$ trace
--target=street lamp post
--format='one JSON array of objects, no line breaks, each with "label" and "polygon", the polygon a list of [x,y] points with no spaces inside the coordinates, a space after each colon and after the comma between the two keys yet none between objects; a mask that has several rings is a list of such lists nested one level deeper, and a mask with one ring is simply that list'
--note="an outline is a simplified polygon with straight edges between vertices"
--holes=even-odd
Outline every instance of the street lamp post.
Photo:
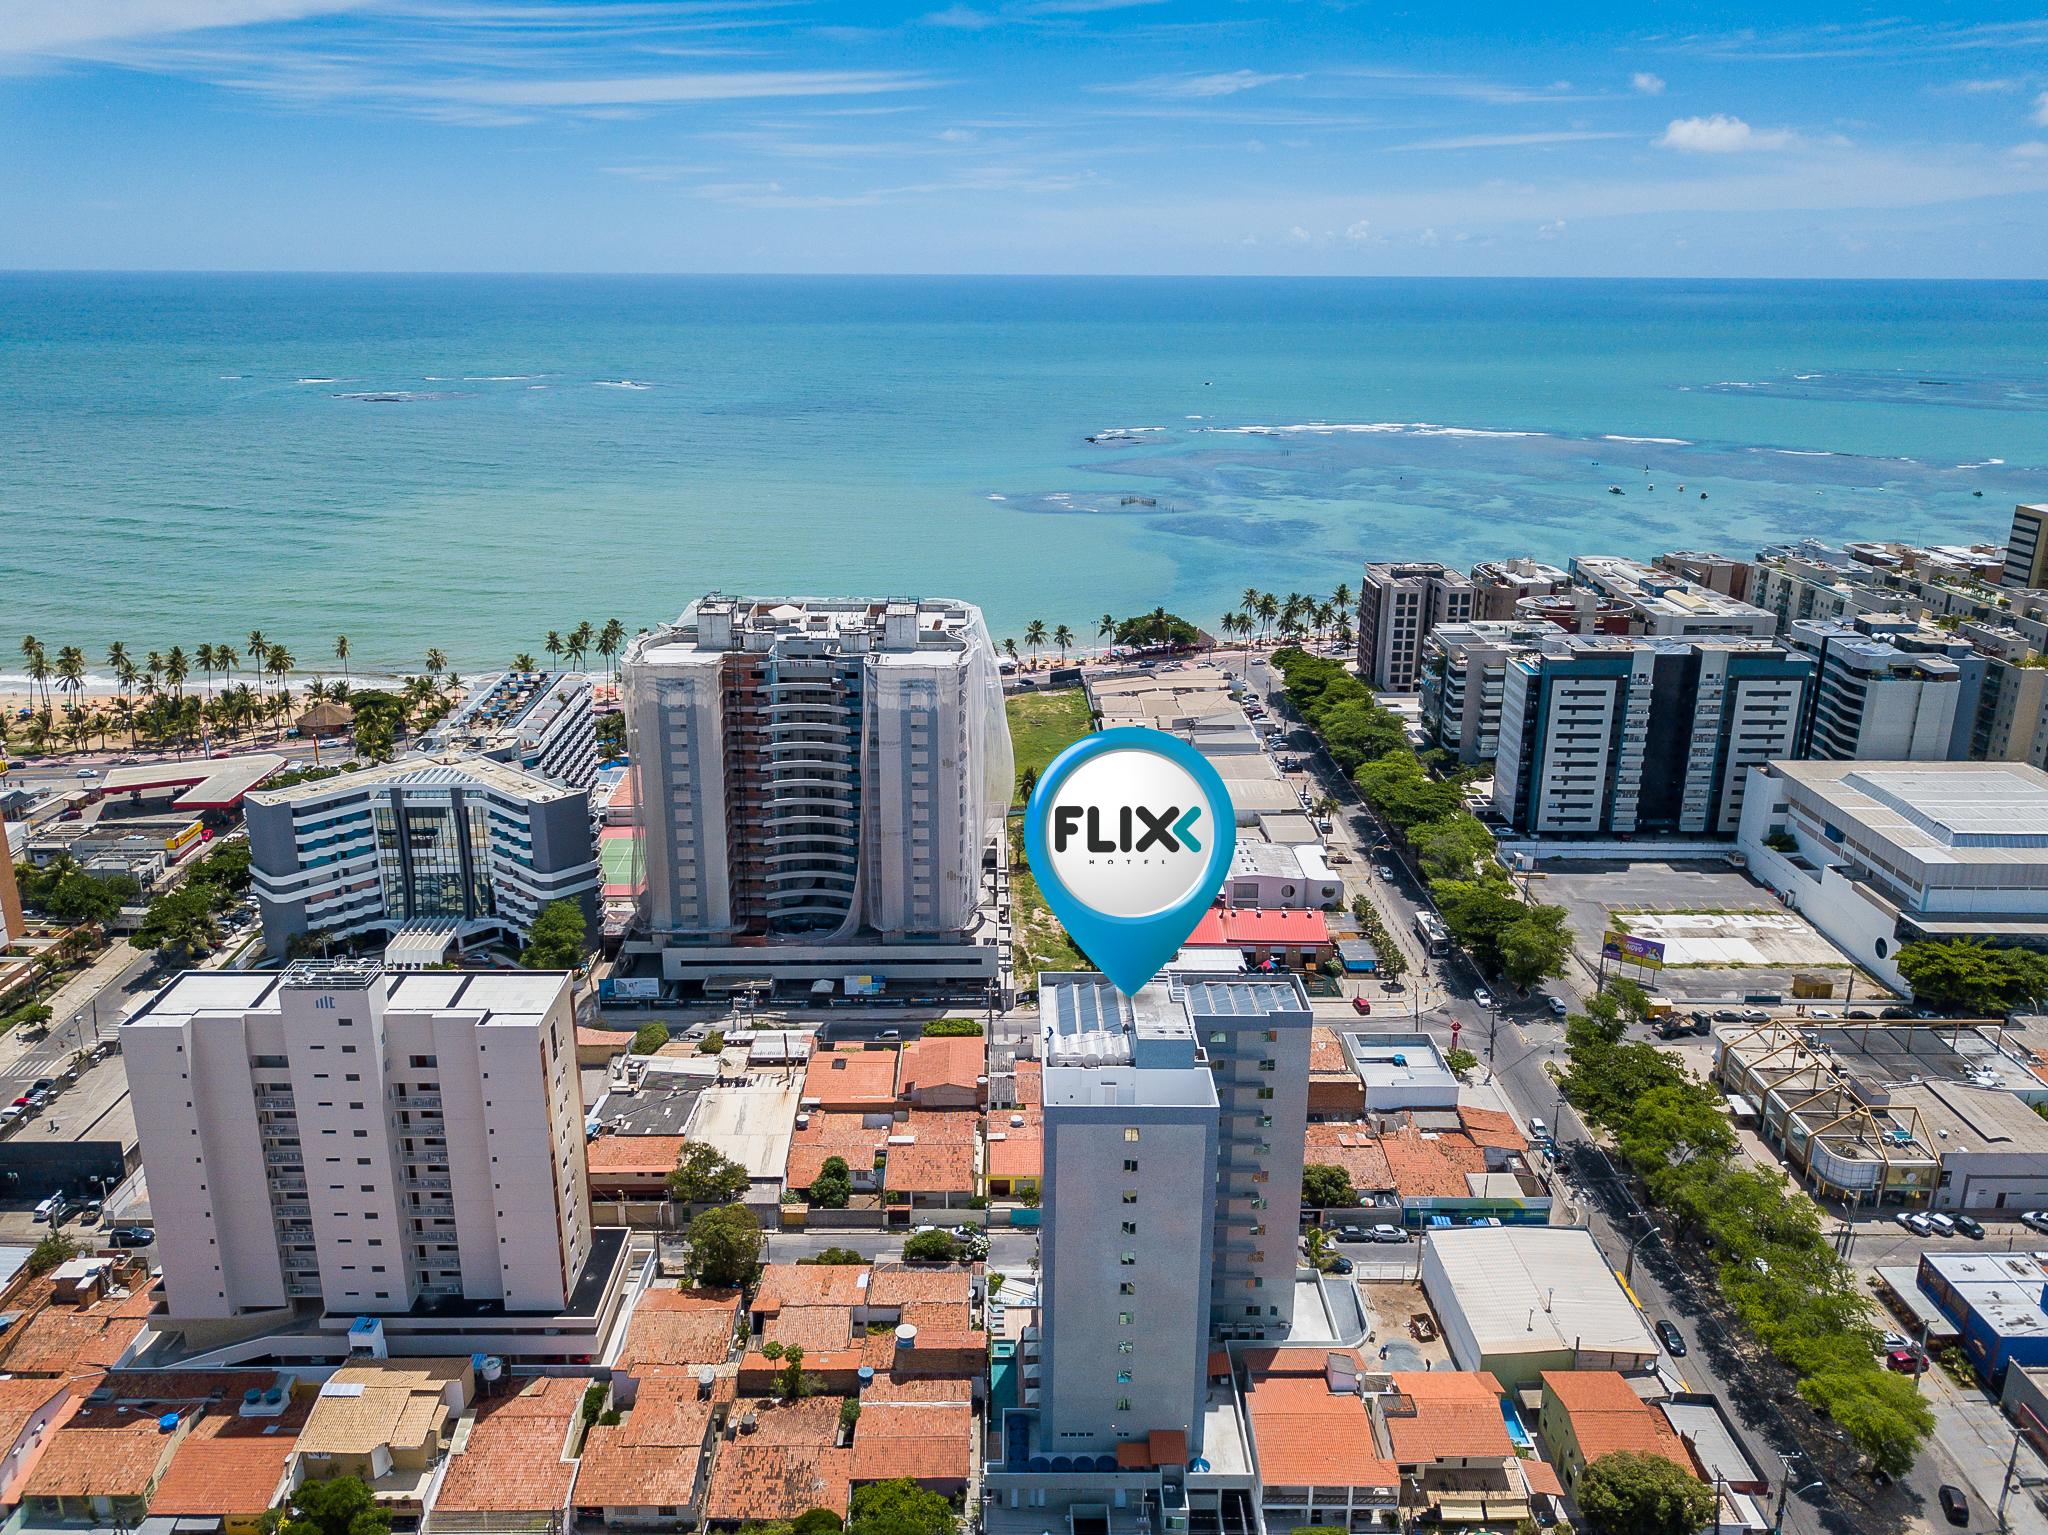
[{"label": "street lamp post", "polygon": [[1789,1498],[1795,1490],[1801,1495],[1820,1489],[1824,1485],[1818,1478],[1795,1489],[1792,1462],[1806,1458],[1803,1452],[1794,1451],[1783,1456],[1786,1472],[1778,1497],[1770,1535],[1782,1535],[1786,1508]]}]

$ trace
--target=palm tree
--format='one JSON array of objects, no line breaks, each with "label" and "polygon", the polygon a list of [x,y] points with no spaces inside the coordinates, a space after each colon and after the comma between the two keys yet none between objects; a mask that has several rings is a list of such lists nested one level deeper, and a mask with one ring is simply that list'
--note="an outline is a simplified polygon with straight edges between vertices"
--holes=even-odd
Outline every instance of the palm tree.
[{"label": "palm tree", "polygon": [[1339,611],[1348,611],[1352,608],[1353,595],[1347,583],[1340,581],[1331,593],[1330,600],[1332,606]]},{"label": "palm tree", "polygon": [[305,696],[309,703],[318,703],[328,698],[329,694],[329,687],[324,679],[316,678],[305,690]]},{"label": "palm tree", "polygon": [[447,664],[445,653],[437,648],[429,648],[425,656],[426,670],[430,677],[437,679]]},{"label": "palm tree", "polygon": [[1322,602],[1313,605],[1313,620],[1319,638],[1333,628],[1338,609],[1333,602]]},{"label": "palm tree", "polygon": [[216,669],[214,652],[211,643],[203,642],[195,648],[194,656],[195,664],[207,674],[209,696],[213,691],[213,677]]},{"label": "palm tree", "polygon": [[550,630],[546,635],[543,646],[544,651],[553,659],[558,659],[563,655],[566,647],[558,631]]},{"label": "palm tree", "polygon": [[142,682],[145,693],[153,693],[157,691],[159,679],[164,669],[164,658],[160,652],[152,650],[146,654],[143,671]]},{"label": "palm tree", "polygon": [[260,630],[251,630],[247,640],[247,654],[252,663],[252,670],[256,675],[259,696],[262,689],[263,671],[271,648]]},{"label": "palm tree", "polygon": [[530,653],[521,652],[513,657],[512,668],[517,671],[531,672],[537,669],[534,658]]},{"label": "palm tree", "polygon": [[1240,602],[1243,609],[1246,613],[1256,614],[1259,608],[1261,598],[1263,594],[1255,587],[1247,587],[1240,597]]},{"label": "palm tree", "polygon": [[1061,623],[1053,630],[1052,640],[1060,649],[1062,664],[1066,661],[1069,650],[1074,640],[1073,630],[1066,623]]},{"label": "palm tree", "polygon": [[1273,594],[1269,592],[1258,594],[1256,612],[1260,622],[1260,641],[1264,643],[1267,626],[1279,615],[1279,605]]},{"label": "palm tree", "polygon": [[1116,630],[1116,621],[1113,615],[1106,613],[1098,620],[1097,631],[1098,637],[1113,640]]},{"label": "palm tree", "polygon": [[183,699],[183,684],[189,675],[191,665],[181,645],[174,645],[166,657],[164,670],[165,680]]},{"label": "palm tree", "polygon": [[614,659],[622,650],[625,640],[625,631],[619,619],[612,618],[607,620],[598,634],[596,641],[596,649],[607,661],[609,667]]},{"label": "palm tree", "polygon": [[239,657],[236,647],[231,644],[215,644],[214,649],[215,665],[221,676],[224,689],[237,666]]},{"label": "palm tree", "polygon": [[[295,659],[284,644],[279,643],[267,646],[263,660],[264,669],[275,683],[282,685],[296,666]],[[282,701],[288,708],[290,696],[288,689],[282,693]]]},{"label": "palm tree", "polygon": [[593,628],[588,621],[580,621],[567,638],[567,649],[570,657],[577,668],[581,669],[594,640]]},{"label": "palm tree", "polygon": [[1033,654],[1047,642],[1047,629],[1042,620],[1034,619],[1027,624],[1024,636],[1025,648]]},{"label": "palm tree", "polygon": [[1006,638],[1003,642],[1003,648],[1010,661],[1015,662],[1018,658],[1017,644],[1014,638]]},{"label": "palm tree", "polygon": [[336,636],[333,649],[334,656],[343,666],[345,679],[349,676],[348,665],[351,646],[348,638],[345,634]]},{"label": "palm tree", "polygon": [[115,641],[109,647],[106,658],[107,666],[115,673],[120,691],[124,693],[132,680],[134,669],[125,642]]},{"label": "palm tree", "polygon": [[43,708],[49,708],[49,683],[50,671],[44,647],[33,635],[23,637],[21,648],[27,664],[27,669],[31,682],[31,701],[35,698],[38,685],[42,688]]},{"label": "palm tree", "polygon": [[60,649],[57,660],[56,675],[67,696],[67,712],[75,713],[77,708],[77,697],[83,686],[85,667],[82,651],[77,646],[65,646]]}]

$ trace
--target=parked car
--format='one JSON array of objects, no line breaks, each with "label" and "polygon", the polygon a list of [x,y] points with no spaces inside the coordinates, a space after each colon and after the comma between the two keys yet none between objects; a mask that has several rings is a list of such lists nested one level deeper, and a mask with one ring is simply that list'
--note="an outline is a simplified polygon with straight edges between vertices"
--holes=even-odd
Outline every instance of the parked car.
[{"label": "parked car", "polygon": [[1870,1020],[1875,1020],[1878,1015],[1868,1010],[1862,1009],[1852,1009],[1845,1012],[1844,1017],[1849,1019]]},{"label": "parked car", "polygon": [[1733,1009],[1720,1009],[1713,1012],[1711,1016],[1713,1021],[1726,1023],[1742,1021],[1742,1015],[1740,1011]]},{"label": "parked car", "polygon": [[1916,1375],[1925,1370],[1927,1362],[1916,1350],[1909,1348],[1897,1348],[1888,1352],[1885,1357],[1886,1367],[1896,1372]]},{"label": "parked car", "polygon": [[1948,1522],[1956,1526],[1966,1526],[1971,1518],[1967,1497],[1961,1489],[1952,1484],[1943,1483],[1938,1489],[1937,1499]]},{"label": "parked car", "polygon": [[31,1084],[30,1092],[48,1092],[56,1086],[55,1078],[43,1077],[36,1080]]},{"label": "parked car", "polygon": [[1406,1232],[1400,1228],[1389,1224],[1376,1224],[1371,1230],[1371,1240],[1376,1243],[1404,1244],[1409,1240]]},{"label": "parked car", "polygon": [[1935,1235],[1935,1228],[1931,1218],[1926,1212],[1915,1211],[1906,1213],[1903,1223],[1911,1230],[1922,1237]]},{"label": "parked car", "polygon": [[1893,1350],[1908,1347],[1909,1340],[1903,1335],[1896,1332],[1888,1331],[1882,1335],[1880,1348],[1881,1352],[1888,1353]]},{"label": "parked car", "polygon": [[1879,1015],[1881,1019],[1890,1020],[1909,1019],[1914,1017],[1913,1009],[1901,1006],[1892,1006],[1883,1009]]},{"label": "parked car", "polygon": [[1476,987],[1473,993],[1473,999],[1476,1004],[1483,1009],[1492,1010],[1496,1005],[1496,1000],[1491,992],[1485,987]]},{"label": "parked car", "polygon": [[1945,1237],[1952,1236],[1957,1232],[1956,1223],[1952,1217],[1942,1212],[1929,1212],[1925,1218],[1935,1234]]},{"label": "parked car", "polygon": [[50,1223],[53,1215],[64,1203],[62,1195],[53,1195],[44,1199],[34,1209],[32,1218],[35,1223]]},{"label": "parked car", "polygon": [[1771,1015],[1767,1010],[1760,1008],[1743,1009],[1741,1015],[1742,1021],[1753,1023],[1764,1023],[1770,1021]]},{"label": "parked car", "polygon": [[1966,1214],[1960,1214],[1953,1217],[1954,1224],[1957,1230],[1972,1240],[1981,1241],[1985,1238],[1985,1229],[1981,1223],[1973,1217]]},{"label": "parked car", "polygon": [[1530,1140],[1540,1143],[1549,1140],[1549,1131],[1545,1120],[1537,1116],[1531,1116],[1528,1122]]},{"label": "parked car", "polygon": [[1808,1008],[1807,1017],[1824,1020],[1833,1019],[1836,1015],[1832,1009],[1821,1007]]},{"label": "parked car", "polygon": [[12,1105],[0,1109],[0,1133],[10,1129],[22,1121],[26,1116],[27,1112],[24,1108]]},{"label": "parked car", "polygon": [[1667,1319],[1660,1319],[1655,1325],[1655,1331],[1660,1342],[1669,1356],[1675,1359],[1685,1357],[1687,1353],[1687,1345],[1683,1336],[1672,1322]]},{"label": "parked car", "polygon": [[149,1247],[154,1241],[154,1232],[151,1228],[131,1227],[114,1227],[106,1233],[106,1245],[118,1249]]},{"label": "parked car", "polygon": [[1338,1255],[1329,1260],[1328,1272],[1341,1275],[1347,1275],[1353,1273],[1353,1264],[1351,1259],[1342,1255]]},{"label": "parked car", "polygon": [[1370,1001],[1362,996],[1353,996],[1350,1001],[1355,1012],[1362,1015],[1369,1015],[1372,1009]]},{"label": "parked car", "polygon": [[2022,1223],[2031,1229],[2040,1232],[2048,1233],[2048,1212],[2036,1211],[2028,1211],[2022,1213],[2019,1217]]},{"label": "parked car", "polygon": [[1336,1239],[1340,1242],[1358,1243],[1370,1240],[1369,1234],[1365,1228],[1354,1224],[1345,1224],[1336,1228]]}]

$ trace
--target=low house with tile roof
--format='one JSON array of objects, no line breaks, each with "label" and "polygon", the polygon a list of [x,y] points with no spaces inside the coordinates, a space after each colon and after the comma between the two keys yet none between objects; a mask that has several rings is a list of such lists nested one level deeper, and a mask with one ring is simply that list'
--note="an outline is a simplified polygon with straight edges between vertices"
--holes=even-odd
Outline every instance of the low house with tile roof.
[{"label": "low house with tile roof", "polygon": [[695,1379],[671,1374],[645,1381],[619,1424],[596,1423],[589,1431],[576,1472],[572,1498],[577,1521],[626,1528],[664,1528],[693,1523],[701,1516],[715,1421],[726,1405]]},{"label": "low house with tile roof", "polygon": [[1380,1400],[1390,1456],[1404,1479],[1404,1503],[1410,1517],[1462,1524],[1512,1524],[1531,1515],[1527,1480],[1517,1468],[1517,1452],[1507,1432],[1499,1381],[1483,1371],[1395,1372],[1390,1378],[1393,1390]]},{"label": "low house with tile roof", "polygon": [[264,1515],[290,1490],[289,1462],[314,1400],[314,1388],[282,1375],[272,1387],[246,1387],[242,1397],[209,1404],[173,1453],[147,1505],[151,1519],[215,1520],[224,1535],[256,1535]]},{"label": "low house with tile roof", "polygon": [[76,1409],[82,1400],[68,1381],[49,1377],[0,1378],[0,1519],[19,1503],[21,1481],[39,1456],[49,1437]]},{"label": "low house with tile roof", "polygon": [[402,1517],[422,1514],[436,1464],[449,1447],[457,1418],[474,1397],[475,1381],[470,1359],[361,1360],[340,1367],[322,1385],[298,1441],[292,1463],[298,1481],[350,1476],[363,1480],[379,1505]]},{"label": "low house with tile roof", "polygon": [[898,1052],[894,1047],[870,1048],[857,1045],[840,1045],[814,1052],[806,1065],[801,1092],[802,1106],[854,1113],[891,1112],[896,1105]]},{"label": "low house with tile roof", "polygon": [[977,1433],[971,1404],[951,1402],[863,1402],[854,1428],[850,1475],[854,1485],[902,1478],[949,1497],[964,1494],[971,1478]]},{"label": "low house with tile roof", "polygon": [[585,1149],[588,1187],[593,1200],[664,1198],[667,1193],[667,1177],[675,1167],[686,1140],[682,1135],[601,1134],[588,1142]]},{"label": "low house with tile roof", "polygon": [[894,1122],[894,1111],[863,1113],[817,1109],[800,1111],[790,1141],[785,1168],[785,1186],[792,1190],[806,1190],[821,1174],[827,1161],[835,1155],[847,1164],[848,1184],[855,1193],[879,1193],[884,1153]]},{"label": "low house with tile roof", "polygon": [[789,1403],[760,1398],[741,1398],[728,1410],[727,1437],[717,1444],[701,1517],[708,1526],[730,1526],[749,1522],[792,1519],[811,1508],[823,1507],[845,1518],[851,1498],[851,1451],[841,1444],[840,1414],[843,1397],[820,1395]]},{"label": "low house with tile roof", "polygon": [[1356,1120],[1365,1113],[1365,1095],[1363,1082],[1352,1068],[1337,1030],[1319,1023],[1312,1028],[1310,1049],[1307,1112],[1311,1122],[1322,1120]]},{"label": "low house with tile roof", "polygon": [[910,1106],[928,1109],[972,1109],[987,1101],[987,1039],[980,1036],[923,1036],[905,1045],[901,1051],[897,1087],[898,1100]]},{"label": "low house with tile roof", "polygon": [[0,1336],[0,1373],[87,1381],[128,1361],[144,1340],[145,1323],[156,1296],[145,1265],[129,1257],[72,1260],[70,1275],[60,1281],[55,1272],[18,1284],[8,1302],[18,1320]]},{"label": "low house with tile roof", "polygon": [[1357,1530],[1391,1523],[1399,1502],[1400,1476],[1378,1442],[1369,1401],[1360,1392],[1361,1361],[1355,1351],[1314,1348],[1249,1349],[1242,1355],[1244,1415],[1249,1426],[1265,1521],[1269,1529],[1324,1524]]},{"label": "low house with tile roof", "polygon": [[579,1424],[582,1398],[590,1382],[582,1377],[552,1377],[533,1380],[481,1401],[457,1423],[443,1477],[434,1499],[432,1522],[436,1535],[468,1531],[489,1535],[509,1529],[554,1530],[561,1528],[577,1466],[571,1453]]},{"label": "low house with tile roof", "polygon": [[1546,1371],[1542,1376],[1542,1399],[1538,1425],[1566,1493],[1574,1493],[1585,1468],[1605,1455],[1623,1451],[1660,1457],[1699,1478],[1700,1469],[1665,1415],[1642,1399],[1618,1371]]},{"label": "low house with tile roof", "polygon": [[883,1174],[885,1197],[893,1204],[906,1200],[915,1208],[949,1208],[970,1203],[978,1191],[978,1155],[982,1133],[981,1116],[971,1110],[913,1110],[891,1126],[884,1148],[885,1162]]},{"label": "low house with tile roof", "polygon": [[739,1327],[741,1296],[738,1290],[658,1285],[641,1292],[611,1365],[611,1392],[616,1405],[631,1406],[639,1383],[662,1376],[683,1375],[694,1380],[703,1369],[724,1367],[731,1358]]}]

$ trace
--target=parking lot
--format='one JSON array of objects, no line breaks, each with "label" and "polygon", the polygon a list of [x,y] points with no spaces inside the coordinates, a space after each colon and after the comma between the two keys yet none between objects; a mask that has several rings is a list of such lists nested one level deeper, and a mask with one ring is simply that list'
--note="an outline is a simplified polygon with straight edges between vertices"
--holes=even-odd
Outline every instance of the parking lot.
[{"label": "parking lot", "polygon": [[1623,965],[1618,972],[1640,979],[1679,1005],[1738,1003],[1750,996],[1792,997],[1795,978],[1817,978],[1832,986],[1832,1000],[1840,1004],[1854,976],[1853,999],[1883,1002],[1891,995],[1866,974],[1856,969],[1824,936],[1745,873],[1720,861],[1623,863],[1607,860],[1544,863],[1530,885],[1535,900],[1565,907],[1582,964],[1598,969],[1603,938],[1618,913],[1637,935],[1665,943],[1668,963],[1659,971]]}]

